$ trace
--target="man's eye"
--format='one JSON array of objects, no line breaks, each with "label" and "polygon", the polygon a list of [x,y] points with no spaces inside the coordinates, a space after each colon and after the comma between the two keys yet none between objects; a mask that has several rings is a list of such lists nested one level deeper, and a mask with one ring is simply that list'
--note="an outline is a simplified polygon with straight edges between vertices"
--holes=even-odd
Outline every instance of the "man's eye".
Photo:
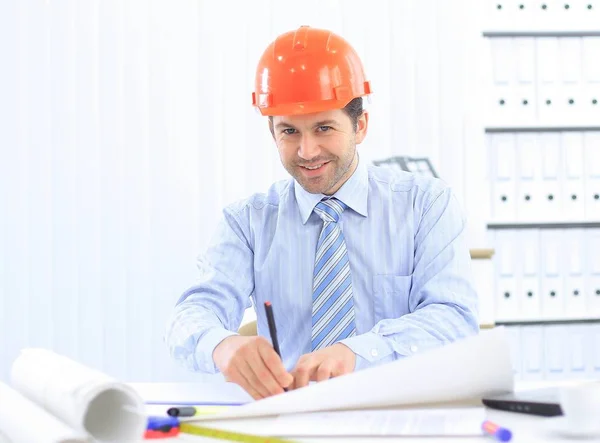
[{"label": "man's eye", "polygon": [[322,132],[325,132],[331,129],[333,129],[329,126],[319,126],[319,130]]},{"label": "man's eye", "polygon": [[295,129],[291,128],[287,128],[282,131],[282,132],[289,135],[293,134],[297,131]]}]

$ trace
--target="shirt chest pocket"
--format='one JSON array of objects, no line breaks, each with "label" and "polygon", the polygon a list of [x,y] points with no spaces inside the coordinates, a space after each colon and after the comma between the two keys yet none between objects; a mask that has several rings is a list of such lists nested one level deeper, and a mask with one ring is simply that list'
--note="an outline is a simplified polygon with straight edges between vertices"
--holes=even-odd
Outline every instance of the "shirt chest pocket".
[{"label": "shirt chest pocket", "polygon": [[375,323],[385,319],[397,318],[401,316],[409,313],[409,296],[411,288],[412,276],[388,275],[374,275],[373,280],[374,308]]}]

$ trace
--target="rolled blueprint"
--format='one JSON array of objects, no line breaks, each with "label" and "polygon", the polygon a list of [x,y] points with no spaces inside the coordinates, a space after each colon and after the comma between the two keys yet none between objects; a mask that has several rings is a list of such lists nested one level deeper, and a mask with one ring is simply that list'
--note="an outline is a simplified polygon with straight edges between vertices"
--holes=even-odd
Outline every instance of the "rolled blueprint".
[{"label": "rolled blueprint", "polygon": [[[95,370],[48,350],[31,348],[23,350],[13,364],[11,372],[11,383],[15,389],[78,432],[86,432],[99,442],[115,442],[134,441],[142,439],[147,423],[144,401],[131,387]],[[30,423],[35,423],[35,419],[30,416]]]},{"label": "rolled blueprint", "polygon": [[87,443],[91,441],[86,432],[79,432],[71,428],[38,405],[26,398],[21,394],[4,383],[0,382],[0,442],[19,443]]}]

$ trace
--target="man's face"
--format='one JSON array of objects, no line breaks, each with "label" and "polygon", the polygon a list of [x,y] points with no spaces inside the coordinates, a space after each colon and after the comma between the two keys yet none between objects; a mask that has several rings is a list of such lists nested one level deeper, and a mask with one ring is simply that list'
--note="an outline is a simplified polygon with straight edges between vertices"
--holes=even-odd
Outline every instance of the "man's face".
[{"label": "man's face", "polygon": [[273,135],[279,151],[282,164],[290,174],[307,192],[331,195],[337,191],[352,174],[356,168],[358,160],[356,154],[356,145],[361,143],[366,134],[367,122],[367,113],[359,118],[357,130],[353,126],[351,120],[343,110],[333,110],[313,114],[290,116],[274,116],[272,122]]}]

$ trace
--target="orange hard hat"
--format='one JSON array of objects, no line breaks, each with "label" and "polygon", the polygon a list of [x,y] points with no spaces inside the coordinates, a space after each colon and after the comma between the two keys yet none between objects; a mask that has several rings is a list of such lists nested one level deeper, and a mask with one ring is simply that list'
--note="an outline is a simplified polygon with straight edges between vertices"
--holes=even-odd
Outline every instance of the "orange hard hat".
[{"label": "orange hard hat", "polygon": [[370,83],[366,80],[363,65],[357,53],[346,40],[330,31],[306,26],[302,26],[296,30],[285,33],[276,38],[265,50],[257,66],[255,82],[255,90],[252,94],[252,102],[264,116],[304,114],[344,108],[353,98],[371,94]]}]

